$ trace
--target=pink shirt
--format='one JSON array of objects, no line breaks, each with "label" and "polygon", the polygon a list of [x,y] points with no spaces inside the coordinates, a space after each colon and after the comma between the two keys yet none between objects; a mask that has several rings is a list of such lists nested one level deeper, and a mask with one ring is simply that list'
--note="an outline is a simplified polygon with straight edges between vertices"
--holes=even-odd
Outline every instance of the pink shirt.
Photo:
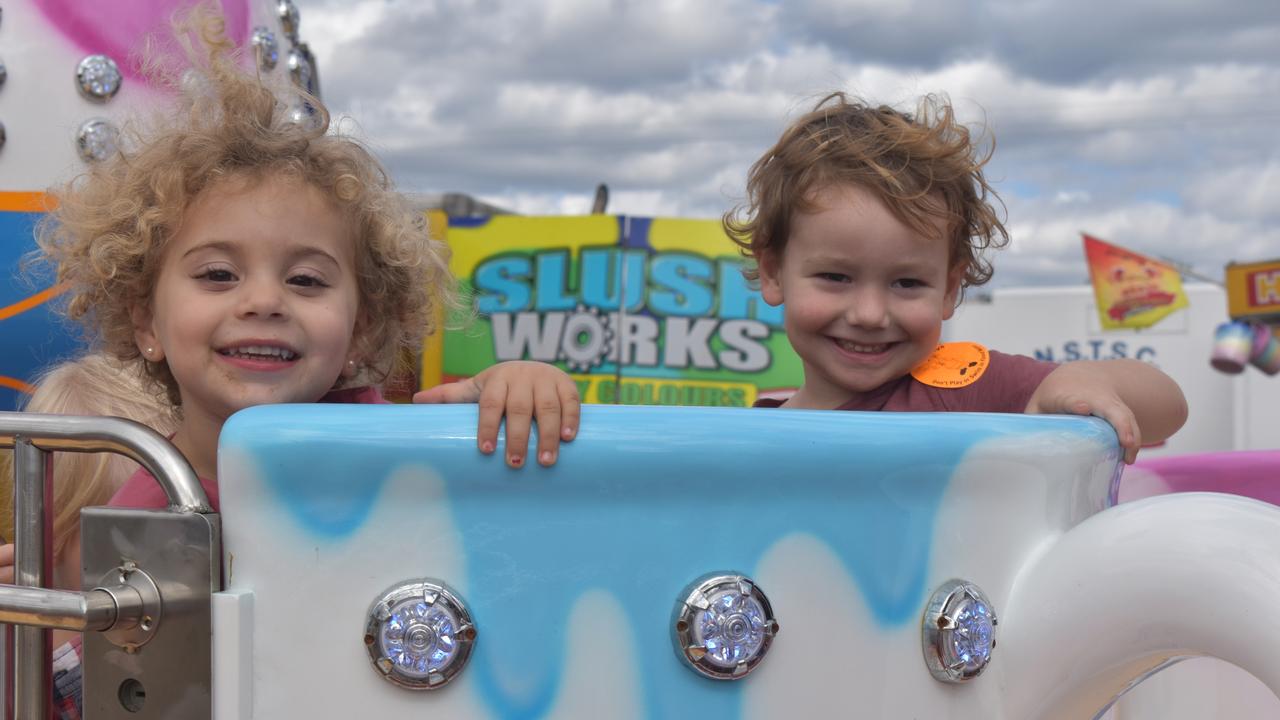
[{"label": "pink shirt", "polygon": [[[168,500],[158,481],[145,468],[139,468],[110,499],[108,506],[143,508],[163,508],[168,506]],[[318,402],[325,403],[374,404],[389,404],[381,395],[377,388],[370,386],[333,390]],[[200,482],[214,511],[219,511],[219,493],[216,479],[200,478]]]},{"label": "pink shirt", "polygon": [[[1019,355],[1010,355],[991,350],[988,368],[978,380],[969,385],[958,388],[939,388],[924,384],[909,375],[890,382],[868,393],[850,400],[835,409],[856,411],[927,412],[933,411],[952,412],[978,412],[1023,413],[1031,397],[1038,386],[1058,365]],[[783,401],[763,398],[755,402],[755,407],[779,407]]]}]

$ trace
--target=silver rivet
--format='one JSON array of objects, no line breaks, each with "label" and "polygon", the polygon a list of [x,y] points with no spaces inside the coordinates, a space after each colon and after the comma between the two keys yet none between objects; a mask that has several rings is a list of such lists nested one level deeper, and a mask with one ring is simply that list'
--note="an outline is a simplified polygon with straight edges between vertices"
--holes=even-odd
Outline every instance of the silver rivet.
[{"label": "silver rivet", "polygon": [[371,660],[382,676],[401,687],[418,690],[439,688],[451,680],[467,665],[477,634],[466,605],[446,586],[431,579],[419,579],[396,585],[384,592],[370,607],[363,638]]},{"label": "silver rivet", "polygon": [[292,0],[278,0],[277,7],[277,11],[283,32],[293,42],[297,41],[300,18],[298,10]]},{"label": "silver rivet", "polygon": [[278,63],[279,57],[279,47],[274,33],[267,28],[259,25],[253,29],[251,42],[257,56],[260,69],[265,72],[274,69]]},{"label": "silver rivet", "polygon": [[309,90],[311,84],[312,74],[311,64],[306,57],[297,47],[290,49],[287,55],[286,64],[293,81],[298,87],[304,90]]},{"label": "silver rivet", "polygon": [[[89,120],[82,124],[77,133],[76,141],[78,153],[87,162],[99,162],[108,158],[117,151],[118,130],[105,119],[96,118]],[[121,567],[122,576],[126,576],[132,571],[133,567]]]},{"label": "silver rivet", "polygon": [[977,586],[962,580],[954,579],[944,584],[932,597],[925,611],[923,622],[923,650],[927,667],[937,680],[949,683],[958,683],[970,680],[980,674],[989,662],[996,643],[995,633],[997,622],[996,614],[985,594]]},{"label": "silver rivet", "polygon": [[762,661],[779,629],[768,598],[753,581],[743,575],[734,573],[713,573],[697,580],[683,591],[674,611],[672,631],[678,653],[693,670],[706,677],[722,680],[735,680],[746,676]]},{"label": "silver rivet", "polygon": [[115,61],[105,55],[98,54],[85,57],[78,65],[76,73],[77,85],[83,96],[92,100],[104,102],[115,96],[121,87],[122,81],[122,76]]}]

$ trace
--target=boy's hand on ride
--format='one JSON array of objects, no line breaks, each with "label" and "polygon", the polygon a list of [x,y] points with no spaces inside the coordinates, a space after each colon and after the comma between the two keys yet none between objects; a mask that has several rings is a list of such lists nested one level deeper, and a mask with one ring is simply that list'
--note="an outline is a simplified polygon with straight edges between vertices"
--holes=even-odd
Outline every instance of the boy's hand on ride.
[{"label": "boy's hand on ride", "polygon": [[0,545],[0,583],[7,584],[13,584],[15,577],[15,546],[11,543]]},{"label": "boy's hand on ride", "polygon": [[1114,390],[1089,373],[1086,365],[1066,362],[1045,378],[1033,394],[1025,411],[1029,414],[1069,414],[1097,416],[1109,422],[1115,430],[1124,453],[1125,464],[1131,464],[1135,461],[1141,442],[1141,433],[1137,419],[1133,411]]},{"label": "boy's hand on ride", "polygon": [[540,429],[537,450],[538,462],[546,467],[556,462],[560,440],[571,441],[578,432],[581,404],[577,384],[563,371],[546,363],[530,361],[509,361],[495,365],[468,379],[440,385],[413,395],[414,403],[479,403],[478,447],[485,454],[495,450],[499,426],[505,414],[506,420],[506,463],[513,468],[523,467],[532,423],[535,419]]}]

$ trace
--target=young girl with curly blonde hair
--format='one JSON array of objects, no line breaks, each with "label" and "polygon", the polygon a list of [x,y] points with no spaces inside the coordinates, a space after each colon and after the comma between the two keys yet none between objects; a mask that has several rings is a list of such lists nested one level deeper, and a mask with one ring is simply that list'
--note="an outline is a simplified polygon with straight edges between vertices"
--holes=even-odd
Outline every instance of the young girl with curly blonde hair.
[{"label": "young girl with curly blonde hair", "polygon": [[[127,133],[119,153],[53,193],[56,204],[39,231],[39,246],[66,287],[68,316],[84,322],[104,352],[122,361],[142,361],[148,377],[160,386],[180,418],[171,442],[187,457],[216,504],[216,445],[223,422],[237,410],[264,403],[383,402],[376,388],[404,351],[419,348],[439,308],[455,302],[445,248],[429,236],[424,218],[397,193],[379,161],[355,140],[329,130],[329,115],[317,99],[298,92],[276,92],[238,67],[217,10],[205,3],[179,25],[180,37],[196,36],[207,57],[181,81],[181,108],[168,118]],[[479,447],[486,454],[496,448],[499,423],[506,416],[508,465],[522,466],[533,420],[539,423],[538,461],[553,464],[560,439],[571,439],[577,431],[580,398],[566,373],[543,363],[513,362],[494,366],[471,379],[418,393],[417,402],[480,402]],[[114,499],[113,504],[164,505],[158,486],[141,470]]]}]

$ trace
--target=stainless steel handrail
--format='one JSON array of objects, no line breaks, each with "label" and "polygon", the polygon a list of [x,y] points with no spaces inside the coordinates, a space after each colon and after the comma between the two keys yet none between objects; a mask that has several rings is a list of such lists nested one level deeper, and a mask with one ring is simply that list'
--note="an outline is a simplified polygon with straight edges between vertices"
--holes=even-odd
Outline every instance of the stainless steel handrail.
[{"label": "stainless steel handrail", "polygon": [[21,438],[44,451],[111,452],[127,456],[139,463],[159,481],[169,501],[169,510],[185,513],[213,513],[197,477],[184,457],[162,436],[142,424],[121,418],[87,417],[0,411],[0,448],[13,448]]},{"label": "stainless steel handrail", "polygon": [[63,591],[40,588],[0,585],[0,596],[3,600],[0,606],[0,623],[21,624],[34,624],[39,628],[58,629],[83,632],[108,630],[117,625],[121,616],[115,598],[106,590],[96,589],[85,592]]},{"label": "stainless steel handrail", "polygon": [[213,512],[206,495],[189,463],[166,439],[148,427],[126,419],[9,412],[0,412],[0,448],[14,448],[15,544],[15,585],[0,585],[0,621],[21,626],[16,628],[11,664],[14,681],[14,710],[17,718],[39,718],[47,715],[50,696],[49,680],[50,650],[46,629],[105,630],[136,624],[142,610],[143,599],[126,587],[73,592],[45,589],[45,499],[51,475],[50,452],[114,452],[134,459],[156,478],[164,490],[170,512],[207,514]]}]

